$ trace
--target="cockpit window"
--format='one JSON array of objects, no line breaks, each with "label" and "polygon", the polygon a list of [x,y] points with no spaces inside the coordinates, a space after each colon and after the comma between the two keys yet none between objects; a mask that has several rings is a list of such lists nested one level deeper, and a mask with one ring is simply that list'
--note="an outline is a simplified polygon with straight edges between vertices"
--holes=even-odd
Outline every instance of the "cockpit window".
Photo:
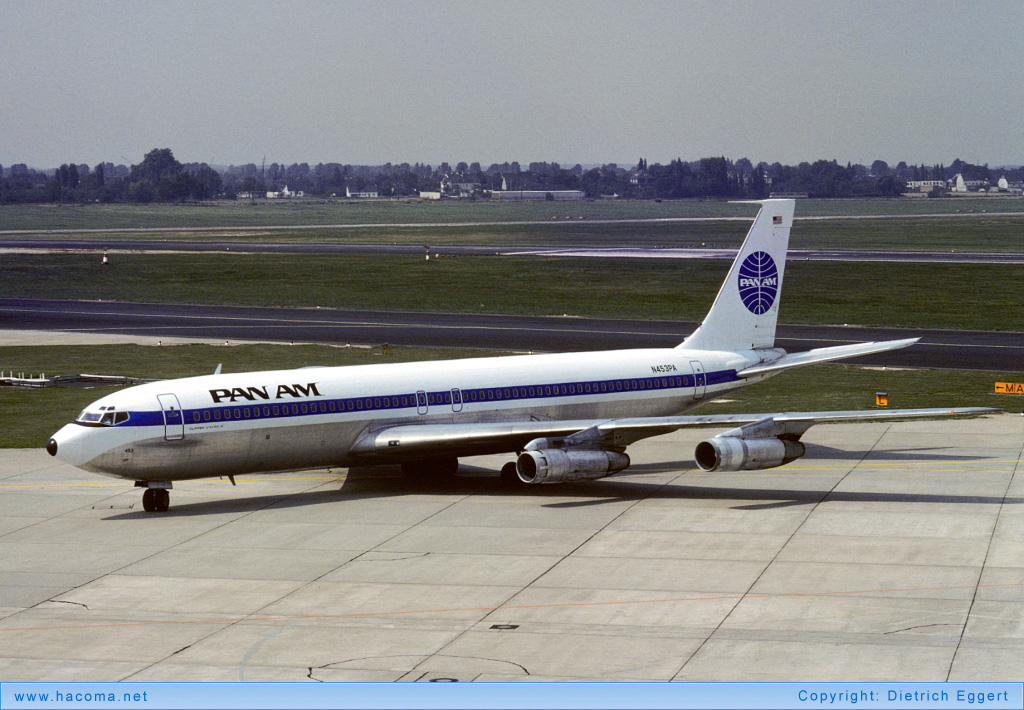
[{"label": "cockpit window", "polygon": [[129,420],[129,412],[116,412],[114,407],[101,407],[95,411],[86,410],[81,413],[75,421],[88,426],[114,426]]}]

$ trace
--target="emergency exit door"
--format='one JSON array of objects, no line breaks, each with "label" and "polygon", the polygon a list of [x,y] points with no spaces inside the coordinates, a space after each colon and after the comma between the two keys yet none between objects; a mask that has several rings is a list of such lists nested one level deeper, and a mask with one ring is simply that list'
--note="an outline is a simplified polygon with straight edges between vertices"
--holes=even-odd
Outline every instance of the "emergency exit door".
[{"label": "emergency exit door", "polygon": [[704,397],[706,389],[706,375],[702,363],[696,360],[690,361],[694,379],[694,400],[698,400]]}]

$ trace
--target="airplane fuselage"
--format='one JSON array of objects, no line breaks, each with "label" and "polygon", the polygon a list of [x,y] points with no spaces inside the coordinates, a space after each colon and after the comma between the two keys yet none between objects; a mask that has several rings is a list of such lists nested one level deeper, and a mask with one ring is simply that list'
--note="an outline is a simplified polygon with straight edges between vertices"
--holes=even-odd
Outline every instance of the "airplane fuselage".
[{"label": "airplane fuselage", "polygon": [[[580,420],[676,415],[748,383],[735,373],[759,361],[756,353],[697,351],[676,348],[545,355],[531,355],[398,364],[333,367],[212,375],[151,383],[116,392],[92,404],[82,415],[55,435],[62,459],[88,471],[139,481],[166,481],[247,473],[404,461],[423,456],[396,441],[379,448],[360,444],[376,430],[398,425]],[[515,451],[533,437],[526,435],[519,442],[452,444],[443,453],[458,456]]]}]

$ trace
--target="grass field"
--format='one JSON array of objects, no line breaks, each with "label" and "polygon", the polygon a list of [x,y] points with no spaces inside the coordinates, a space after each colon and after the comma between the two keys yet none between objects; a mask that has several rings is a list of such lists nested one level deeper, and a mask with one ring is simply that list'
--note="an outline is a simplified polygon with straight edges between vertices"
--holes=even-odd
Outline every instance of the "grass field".
[{"label": "grass field", "polygon": [[[707,245],[725,247],[739,245],[756,210],[754,206],[718,201],[589,201],[566,203],[532,202],[521,203],[376,201],[372,202],[267,202],[256,204],[221,202],[198,205],[35,205],[0,207],[0,230],[32,230],[27,234],[10,235],[25,240],[67,237],[95,242],[100,249],[105,241],[125,239],[149,241],[174,240],[197,241],[379,243],[450,245],[628,245],[652,247]],[[799,200],[791,242],[792,248],[1024,252],[1024,198],[966,198],[962,199],[844,200]],[[728,222],[663,222],[638,220],[722,218],[736,219]],[[60,230],[98,230],[66,234]],[[885,218],[860,219],[866,215],[880,215]]]},{"label": "grass field", "polygon": [[848,250],[971,252],[1001,252],[1024,253],[1024,215],[1006,217],[975,214],[964,217],[931,217],[876,219],[832,219],[795,222],[791,235],[790,249],[809,249],[818,248]]},{"label": "grass field", "polygon": [[312,225],[409,224],[526,221],[561,219],[644,219],[676,217],[748,216],[754,211],[753,207],[713,201],[679,201],[658,203],[651,201],[583,201],[567,203],[552,203],[544,201],[511,202],[454,200],[441,202],[410,200],[304,201],[261,201],[254,205],[243,201],[220,201],[194,205],[10,205],[0,207],[0,230],[191,228]]},{"label": "grass field", "polygon": [[[392,347],[386,357],[378,349],[264,345],[231,347],[200,345],[154,347],[121,345],[114,346],[36,347],[0,347],[0,370],[31,374],[75,374],[85,372],[160,379],[208,374],[221,362],[226,372],[292,368],[314,365],[343,365],[484,356],[493,358],[495,353]],[[729,402],[707,404],[698,411],[710,413],[872,409],[875,391],[887,391],[892,408],[963,406],[992,406],[1020,412],[1024,399],[992,394],[995,381],[1012,381],[1020,375],[944,370],[885,370],[844,365],[820,365],[786,373],[728,396]],[[118,388],[107,387],[84,389],[60,388],[32,389],[0,387],[0,447],[42,447],[54,432],[77,415],[87,404]]]},{"label": "grass field", "polygon": [[[706,313],[730,264],[726,261],[702,262],[654,259],[586,259],[519,257],[442,258],[427,262],[414,256],[218,254],[122,254],[104,268],[95,254],[7,254],[2,256],[3,295],[13,297],[239,305],[450,312],[700,320]],[[814,262],[794,261],[787,265],[784,297],[781,302],[780,322],[788,323],[1024,331],[1019,266]]]},{"label": "grass field", "polygon": [[[302,225],[497,222],[562,219],[628,219],[691,218],[750,216],[757,208],[725,201],[680,200],[671,201],[603,200],[553,203],[544,201],[509,202],[456,200],[439,202],[411,200],[329,201],[260,201],[254,205],[244,201],[218,201],[194,205],[153,204],[149,205],[0,205],[0,230],[113,229],[188,227],[192,228]],[[940,199],[800,200],[797,207],[799,216],[900,215],[919,215],[965,212],[1024,212],[1024,200],[1011,198],[952,198]]]}]

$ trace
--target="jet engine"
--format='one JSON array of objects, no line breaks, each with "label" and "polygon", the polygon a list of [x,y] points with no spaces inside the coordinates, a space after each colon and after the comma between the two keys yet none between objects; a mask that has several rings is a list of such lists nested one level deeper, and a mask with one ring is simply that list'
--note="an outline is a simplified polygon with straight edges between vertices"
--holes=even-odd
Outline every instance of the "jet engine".
[{"label": "jet engine", "polygon": [[805,454],[805,446],[796,439],[785,439],[774,437],[746,439],[734,436],[716,436],[698,443],[695,452],[695,459],[698,466],[705,471],[723,471],[728,472],[771,468],[783,465],[799,458]]},{"label": "jet engine", "polygon": [[553,448],[526,450],[518,458],[516,464],[517,476],[525,483],[532,484],[569,482],[602,478],[623,470],[629,466],[630,462],[628,455],[611,451],[588,449],[561,449]]}]

